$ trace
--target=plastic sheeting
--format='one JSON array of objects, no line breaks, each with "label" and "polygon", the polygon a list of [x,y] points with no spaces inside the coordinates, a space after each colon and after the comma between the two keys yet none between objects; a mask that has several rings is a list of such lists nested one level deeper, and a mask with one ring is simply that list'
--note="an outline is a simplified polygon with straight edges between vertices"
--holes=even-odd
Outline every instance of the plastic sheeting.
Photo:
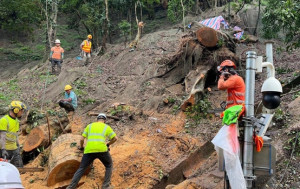
[{"label": "plastic sheeting", "polygon": [[[229,25],[226,21],[222,16],[218,16],[216,17],[210,18],[200,21],[200,23],[216,30],[220,30],[220,28],[223,24],[224,29],[229,29]],[[241,31],[241,32],[234,34],[234,37],[239,40],[241,39],[244,33],[244,31],[240,28],[237,26],[236,26],[232,29],[235,31]]]},{"label": "plastic sheeting", "polygon": [[227,173],[229,179],[230,185],[232,189],[246,189],[246,184],[243,173],[240,160],[239,157],[239,153],[240,149],[238,140],[237,135],[237,128],[236,124],[231,124],[230,126],[224,125],[213,139],[212,142],[215,146],[215,148],[218,154],[222,153],[223,150],[223,152],[225,163],[225,169]]}]

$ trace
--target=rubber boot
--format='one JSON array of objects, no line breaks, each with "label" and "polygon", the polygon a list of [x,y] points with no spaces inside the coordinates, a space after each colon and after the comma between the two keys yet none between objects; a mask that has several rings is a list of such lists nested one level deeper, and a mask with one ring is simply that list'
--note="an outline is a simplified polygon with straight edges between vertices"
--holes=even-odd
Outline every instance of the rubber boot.
[{"label": "rubber boot", "polygon": [[57,74],[58,76],[61,72],[61,66],[62,65],[58,66],[57,70]]},{"label": "rubber boot", "polygon": [[68,133],[70,133],[72,128],[71,127],[73,120],[74,111],[71,111],[67,113],[67,118],[68,116],[69,123],[65,128],[64,130]]},{"label": "rubber boot", "polygon": [[74,111],[71,111],[67,113],[67,116],[68,118],[70,124],[73,120]]},{"label": "rubber boot", "polygon": [[52,70],[51,74],[54,75],[55,75],[55,66],[52,66]]}]

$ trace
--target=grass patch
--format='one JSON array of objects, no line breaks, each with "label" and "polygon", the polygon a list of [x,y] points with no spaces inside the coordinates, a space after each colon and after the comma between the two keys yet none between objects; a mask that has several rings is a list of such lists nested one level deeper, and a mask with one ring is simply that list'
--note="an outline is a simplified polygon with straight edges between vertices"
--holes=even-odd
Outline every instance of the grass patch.
[{"label": "grass patch", "polygon": [[196,125],[200,124],[201,120],[204,119],[210,118],[213,116],[207,111],[211,109],[211,102],[209,102],[207,97],[205,97],[196,104],[192,106],[187,108],[187,112],[186,113],[187,117],[192,125]]}]

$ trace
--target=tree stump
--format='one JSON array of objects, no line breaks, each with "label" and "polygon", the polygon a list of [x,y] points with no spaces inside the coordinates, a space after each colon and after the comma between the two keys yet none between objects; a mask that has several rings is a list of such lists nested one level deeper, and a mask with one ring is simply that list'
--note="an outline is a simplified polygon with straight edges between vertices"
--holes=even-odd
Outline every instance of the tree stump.
[{"label": "tree stump", "polygon": [[30,131],[30,132],[25,141],[23,146],[23,150],[26,152],[29,152],[39,147],[44,146],[42,147],[47,147],[50,143],[49,134],[47,125],[43,125],[43,126],[36,127]]},{"label": "tree stump", "polygon": [[196,35],[199,42],[206,47],[215,47],[217,45],[218,39],[216,31],[214,29],[207,27],[203,27],[196,31]]},{"label": "tree stump", "polygon": [[[51,186],[56,185],[57,187],[57,183],[61,183],[63,184],[65,180],[71,179],[76,171],[79,167],[80,163],[83,153],[77,149],[77,144],[79,144],[81,136],[79,135],[67,134],[63,134],[52,143],[49,159],[49,172],[47,180],[47,186]],[[89,169],[84,173],[87,174],[91,170]]]}]

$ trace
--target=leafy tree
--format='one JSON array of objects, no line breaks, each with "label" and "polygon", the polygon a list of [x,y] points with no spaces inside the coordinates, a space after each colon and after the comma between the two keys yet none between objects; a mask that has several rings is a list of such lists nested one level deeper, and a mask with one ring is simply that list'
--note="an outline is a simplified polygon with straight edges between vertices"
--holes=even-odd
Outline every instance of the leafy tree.
[{"label": "leafy tree", "polygon": [[141,4],[142,3],[145,10],[147,11],[148,15],[148,19],[154,19],[155,15],[154,5],[155,7],[155,5],[160,3],[160,0],[141,0]]},{"label": "leafy tree", "polygon": [[[194,4],[194,1],[192,0],[170,0],[168,3],[168,8],[167,13],[168,11],[168,17],[172,22],[176,22],[183,19],[183,11],[186,12],[192,9]],[[184,6],[184,10],[182,7],[182,2]]]},{"label": "leafy tree", "polygon": [[124,44],[126,48],[127,39],[130,32],[130,23],[125,20],[122,20],[118,25],[119,28],[121,32],[121,37],[122,35],[125,39]]},{"label": "leafy tree", "polygon": [[283,32],[285,38],[284,41],[288,44],[288,49],[299,48],[300,46],[300,13],[299,15],[300,9],[300,0],[280,0],[282,1],[267,0],[267,4],[264,15],[262,19],[264,26],[263,30],[264,32],[264,37],[268,39],[274,38],[278,38],[279,32]]},{"label": "leafy tree", "polygon": [[33,25],[38,25],[40,22],[42,18],[39,7],[41,6],[39,0],[20,0],[16,1],[8,0],[0,0],[0,28],[3,29],[10,31],[25,32],[29,32],[33,30]]}]

